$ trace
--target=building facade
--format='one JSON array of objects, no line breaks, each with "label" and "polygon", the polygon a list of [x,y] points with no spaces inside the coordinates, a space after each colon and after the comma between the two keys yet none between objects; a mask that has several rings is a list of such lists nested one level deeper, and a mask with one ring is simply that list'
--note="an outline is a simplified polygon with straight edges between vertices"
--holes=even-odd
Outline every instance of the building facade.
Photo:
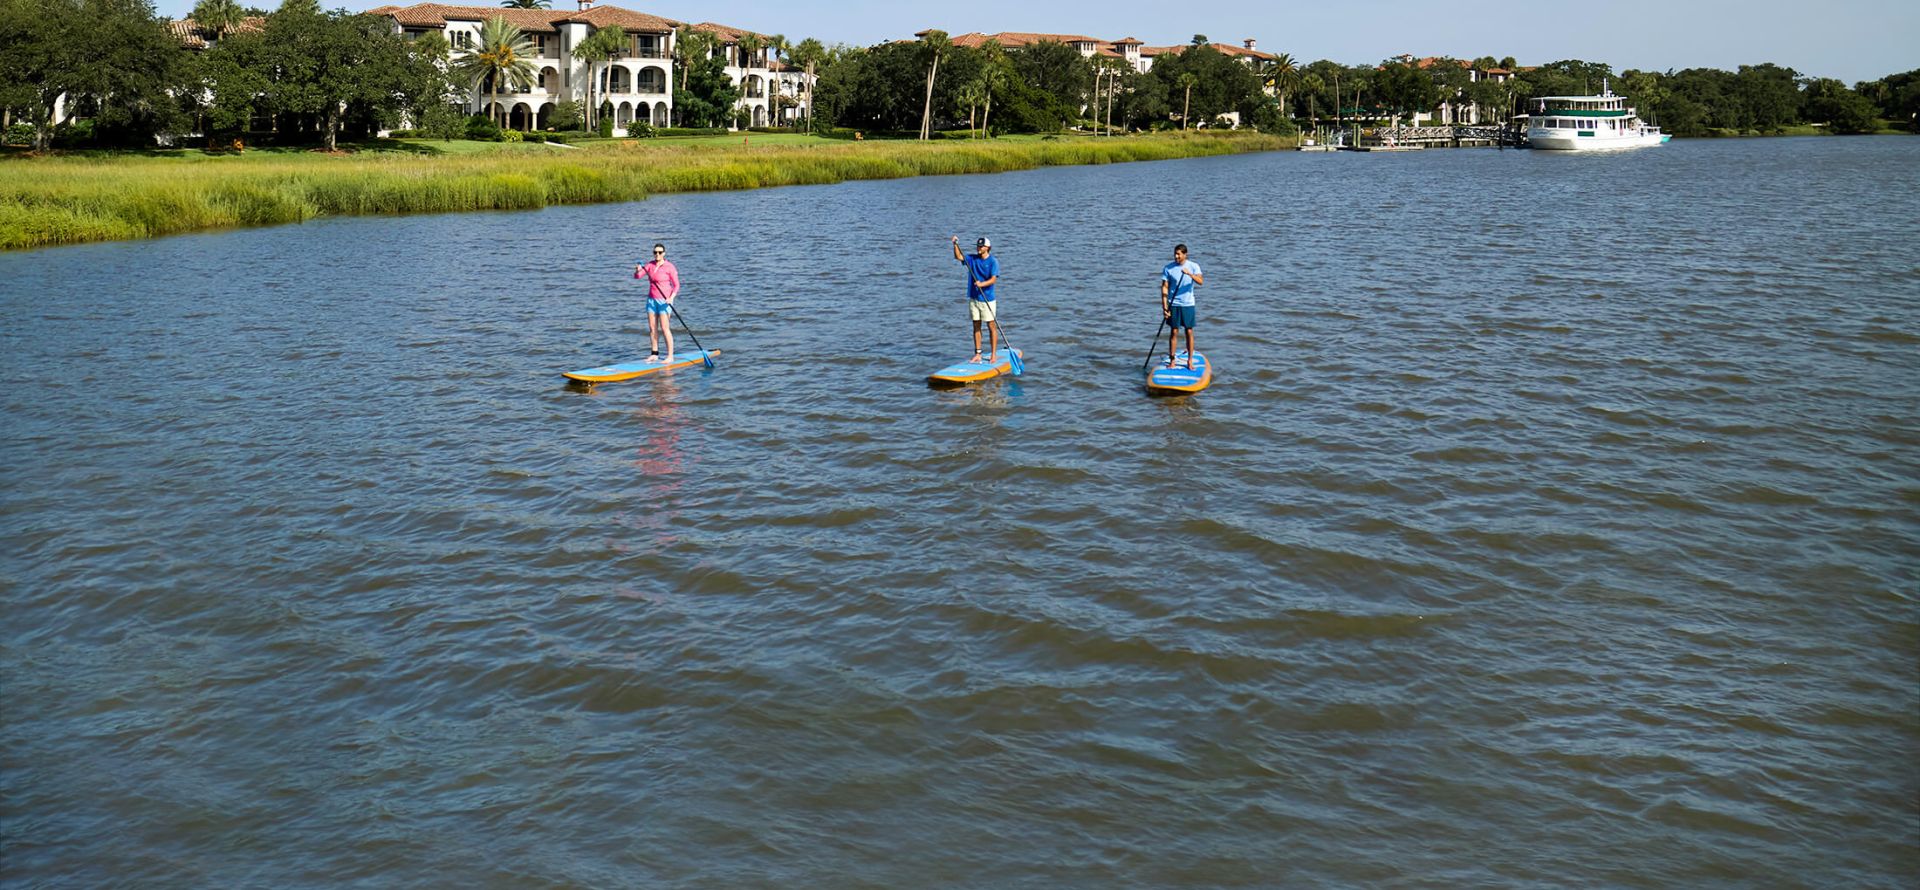
[{"label": "building facade", "polygon": [[[678,28],[687,27],[715,37],[715,54],[727,58],[726,74],[742,89],[742,114],[753,125],[766,125],[775,118],[770,111],[776,73],[766,48],[750,54],[740,52],[740,38],[752,32],[711,23],[692,24],[589,0],[578,0],[575,10],[525,9],[428,3],[378,7],[367,12],[391,19],[396,32],[411,40],[431,31],[442,32],[456,56],[476,49],[483,22],[498,17],[519,28],[534,44],[534,83],[521,89],[501,89],[496,106],[491,84],[483,80],[470,89],[467,108],[472,113],[495,113],[513,130],[547,130],[557,104],[568,101],[587,102],[591,82],[591,102],[604,109],[610,107],[615,135],[627,135],[635,125],[673,126],[674,58]],[[614,58],[591,65],[575,56],[574,49],[595,32],[617,26],[625,33],[624,45]],[[796,103],[793,114],[804,114],[804,108]]]}]

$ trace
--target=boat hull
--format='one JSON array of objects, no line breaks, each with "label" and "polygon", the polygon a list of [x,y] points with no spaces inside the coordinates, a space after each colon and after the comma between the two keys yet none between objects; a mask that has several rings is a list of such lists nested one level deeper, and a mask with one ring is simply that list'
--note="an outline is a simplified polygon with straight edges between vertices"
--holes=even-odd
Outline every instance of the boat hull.
[{"label": "boat hull", "polygon": [[1535,149],[1569,151],[1608,151],[1655,146],[1665,143],[1668,138],[1667,134],[1656,133],[1621,136],[1579,136],[1549,131],[1530,131],[1528,138],[1530,146]]}]

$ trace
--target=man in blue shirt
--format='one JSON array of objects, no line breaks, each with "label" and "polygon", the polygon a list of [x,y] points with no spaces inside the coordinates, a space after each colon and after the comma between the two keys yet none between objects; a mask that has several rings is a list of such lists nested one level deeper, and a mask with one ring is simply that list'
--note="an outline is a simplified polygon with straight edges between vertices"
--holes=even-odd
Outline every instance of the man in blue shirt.
[{"label": "man in blue shirt", "polygon": [[1163,268],[1160,292],[1165,323],[1169,326],[1167,369],[1176,367],[1176,338],[1181,328],[1186,330],[1187,369],[1191,370],[1195,368],[1193,330],[1195,323],[1195,309],[1194,288],[1204,283],[1200,266],[1188,260],[1188,247],[1181,243],[1174,249],[1174,260]]},{"label": "man in blue shirt", "polygon": [[981,352],[981,325],[983,321],[989,326],[991,350],[985,355],[997,357],[1000,332],[997,323],[997,307],[994,287],[998,280],[999,266],[997,260],[990,255],[992,247],[990,239],[983,237],[976,241],[976,256],[969,257],[962,254],[957,236],[952,236],[953,257],[968,268],[968,293],[975,351],[972,361],[976,363],[990,362]]}]

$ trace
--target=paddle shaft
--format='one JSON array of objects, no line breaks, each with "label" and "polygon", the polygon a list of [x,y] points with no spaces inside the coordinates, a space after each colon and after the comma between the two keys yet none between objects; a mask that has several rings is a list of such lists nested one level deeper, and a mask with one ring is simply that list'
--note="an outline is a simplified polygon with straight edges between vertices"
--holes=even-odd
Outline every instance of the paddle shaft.
[{"label": "paddle shaft", "polygon": [[703,364],[708,368],[713,368],[713,361],[682,316],[678,313],[677,308],[670,300],[668,304],[673,315],[680,323],[690,338],[694,341],[696,348],[702,352]]},{"label": "paddle shaft", "polygon": [[1158,338],[1161,331],[1165,328],[1167,322],[1167,318],[1163,313],[1163,319],[1156,331],[1146,357],[1143,361],[1142,368],[1142,372],[1145,373],[1152,361],[1154,355],[1158,348]]}]

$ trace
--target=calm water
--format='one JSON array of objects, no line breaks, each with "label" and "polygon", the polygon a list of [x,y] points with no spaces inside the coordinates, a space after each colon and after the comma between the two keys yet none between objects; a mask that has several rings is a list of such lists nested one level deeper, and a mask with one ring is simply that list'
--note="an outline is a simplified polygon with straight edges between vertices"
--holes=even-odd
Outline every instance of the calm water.
[{"label": "calm water", "polygon": [[[4,498],[0,503],[0,877],[15,886],[1321,886],[1911,886],[1920,852],[1920,139],[1694,141],[1616,157],[1485,151],[1247,157],[707,195],[530,213],[370,219],[0,256]],[[720,368],[572,392],[557,373],[646,352],[630,262],[658,238],[689,282],[683,309]],[[996,238],[1009,338],[1029,354],[1025,378],[933,392],[923,375],[971,352],[949,234]],[[1158,319],[1154,274],[1178,239],[1206,270],[1198,344],[1218,366],[1214,388],[1191,399],[1148,399],[1138,376]]]}]

